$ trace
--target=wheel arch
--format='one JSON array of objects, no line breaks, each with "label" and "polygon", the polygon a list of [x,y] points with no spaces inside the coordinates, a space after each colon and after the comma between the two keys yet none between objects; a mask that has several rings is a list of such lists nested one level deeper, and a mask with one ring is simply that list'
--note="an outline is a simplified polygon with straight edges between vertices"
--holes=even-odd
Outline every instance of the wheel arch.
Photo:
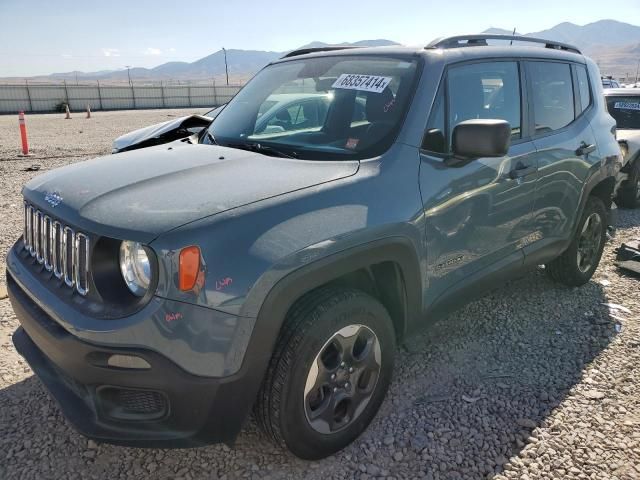
[{"label": "wheel arch", "polygon": [[375,297],[385,306],[393,321],[397,339],[403,338],[411,319],[416,317],[422,309],[422,283],[418,255],[412,242],[402,237],[390,237],[347,249],[307,264],[289,273],[275,283],[266,296],[258,312],[256,326],[269,323],[271,332],[275,333],[273,340],[274,345],[288,312],[299,298],[323,286],[330,285],[360,289]]},{"label": "wheel arch", "polygon": [[392,269],[396,270],[396,280],[402,280],[402,290],[404,297],[404,305],[401,309],[401,317],[397,326],[393,317],[394,313],[390,312],[397,335],[397,341],[403,337],[411,320],[417,318],[422,308],[422,285],[418,252],[412,241],[405,237],[390,237],[346,249],[304,265],[290,272],[272,284],[260,305],[239,374],[248,376],[245,391],[249,404],[254,402],[264,378],[288,312],[296,301],[304,295],[322,286],[347,279],[351,288],[356,284],[348,275],[359,276],[361,271],[373,268],[374,265],[385,265],[375,268],[377,275],[383,275]]},{"label": "wheel arch", "polygon": [[[616,183],[615,177],[606,177],[593,185],[589,191],[587,196],[594,196],[600,198],[604,203],[606,208],[609,209],[613,200],[613,195]],[[586,204],[586,198],[585,201]]]},{"label": "wheel arch", "polygon": [[567,245],[576,233],[583,212],[589,196],[594,196],[602,200],[608,212],[610,212],[613,199],[613,195],[616,184],[616,178],[612,175],[606,175],[600,170],[601,175],[595,174],[590,177],[585,184],[579,206],[578,213],[574,218],[572,230]]}]

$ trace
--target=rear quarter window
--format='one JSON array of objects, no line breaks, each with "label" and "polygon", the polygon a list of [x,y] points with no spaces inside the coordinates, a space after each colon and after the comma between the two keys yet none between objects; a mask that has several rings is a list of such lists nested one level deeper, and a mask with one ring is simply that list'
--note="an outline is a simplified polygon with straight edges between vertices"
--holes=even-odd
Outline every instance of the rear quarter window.
[{"label": "rear quarter window", "polygon": [[587,72],[585,67],[581,65],[576,65],[576,77],[579,92],[580,104],[580,111],[583,111],[587,109],[591,103],[591,95],[588,76]]}]

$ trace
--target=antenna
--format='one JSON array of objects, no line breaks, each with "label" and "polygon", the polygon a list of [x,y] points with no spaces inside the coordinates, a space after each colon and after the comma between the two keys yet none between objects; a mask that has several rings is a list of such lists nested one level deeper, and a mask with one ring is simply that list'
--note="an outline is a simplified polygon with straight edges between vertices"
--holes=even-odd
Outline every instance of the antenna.
[{"label": "antenna", "polygon": [[[515,36],[516,31],[516,27],[514,27],[512,34],[512,36]],[[510,46],[512,46],[513,42],[513,38],[510,42]]]}]

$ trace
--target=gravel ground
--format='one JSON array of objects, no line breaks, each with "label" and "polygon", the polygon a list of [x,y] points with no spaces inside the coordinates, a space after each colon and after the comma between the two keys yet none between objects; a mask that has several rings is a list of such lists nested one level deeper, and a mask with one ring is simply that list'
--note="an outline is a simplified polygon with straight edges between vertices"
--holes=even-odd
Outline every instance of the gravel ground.
[{"label": "gravel ground", "polygon": [[[607,246],[603,260],[593,280],[585,287],[570,289],[555,285],[539,270],[527,274],[432,326],[428,331],[411,339],[399,352],[394,382],[378,416],[360,439],[339,454],[318,462],[303,462],[265,442],[250,421],[233,448],[221,445],[188,450],[134,449],[95,444],[73,431],[11,343],[10,336],[18,324],[7,298],[0,302],[0,479],[15,478],[168,478],[345,479],[349,478],[501,479],[640,479],[640,280],[620,274],[613,265],[614,249],[620,242],[640,239],[640,211],[620,210],[618,237]],[[159,111],[94,113],[91,121],[76,113],[71,121],[60,115],[35,115],[27,118],[35,156],[26,160],[16,157],[19,145],[16,117],[0,117],[0,176],[2,223],[0,235],[1,270],[7,249],[21,233],[20,185],[38,173],[22,171],[35,162],[47,169],[109,152],[112,137],[181,112]],[[602,303],[620,304],[630,311],[611,309]]]}]

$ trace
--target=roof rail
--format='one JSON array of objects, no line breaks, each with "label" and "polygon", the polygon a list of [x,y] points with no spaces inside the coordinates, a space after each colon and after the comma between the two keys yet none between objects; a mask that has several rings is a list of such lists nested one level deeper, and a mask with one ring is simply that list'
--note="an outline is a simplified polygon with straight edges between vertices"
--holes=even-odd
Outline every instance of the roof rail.
[{"label": "roof rail", "polygon": [[533,43],[544,44],[546,48],[567,51],[580,54],[582,53],[577,47],[567,44],[559,42],[537,38],[514,35],[486,34],[477,34],[473,35],[464,35],[439,38],[433,41],[424,48],[427,49],[434,49],[441,48],[443,49],[472,46],[487,46],[487,40],[497,40],[526,42]]},{"label": "roof rail", "polygon": [[361,48],[356,46],[327,46],[323,47],[315,47],[303,48],[295,50],[289,52],[280,58],[287,58],[306,54],[318,52],[322,52],[342,50],[348,49]]}]

